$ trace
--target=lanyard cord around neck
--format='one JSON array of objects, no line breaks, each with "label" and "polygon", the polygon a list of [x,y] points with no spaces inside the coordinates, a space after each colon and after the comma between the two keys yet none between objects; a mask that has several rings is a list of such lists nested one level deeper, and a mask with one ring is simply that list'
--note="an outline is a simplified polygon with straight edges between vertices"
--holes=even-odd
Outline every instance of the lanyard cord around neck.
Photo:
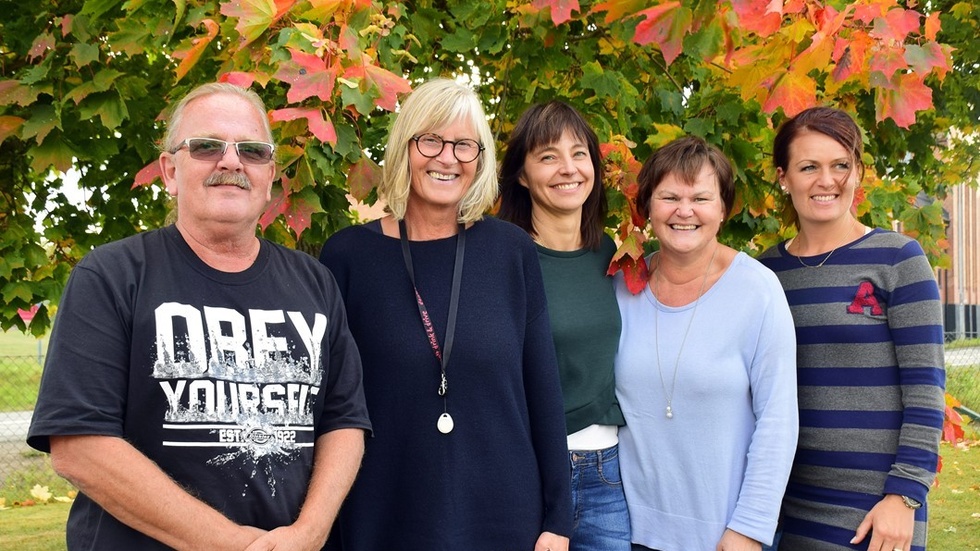
[{"label": "lanyard cord around neck", "polygon": [[424,326],[431,347],[435,356],[440,363],[441,378],[437,394],[445,398],[448,388],[446,372],[452,349],[456,323],[465,246],[465,226],[459,223],[453,276],[444,350],[440,350],[436,335],[425,305],[417,288],[414,275],[414,267],[404,220],[399,220],[399,227],[400,238],[405,265],[414,290],[421,319]]}]

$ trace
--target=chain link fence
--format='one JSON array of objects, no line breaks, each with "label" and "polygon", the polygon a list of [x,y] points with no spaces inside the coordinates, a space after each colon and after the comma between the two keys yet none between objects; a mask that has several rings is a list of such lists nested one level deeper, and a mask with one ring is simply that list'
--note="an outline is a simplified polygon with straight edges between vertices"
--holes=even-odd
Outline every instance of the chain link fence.
[{"label": "chain link fence", "polygon": [[[35,356],[0,356],[0,489],[11,480],[47,467],[46,455],[35,451],[26,445],[25,440],[40,380],[44,357],[39,354]],[[980,346],[958,347],[953,343],[946,352],[948,390],[973,411],[980,411]]]},{"label": "chain link fence", "polygon": [[0,356],[0,489],[12,480],[25,478],[45,467],[47,460],[45,455],[30,448],[25,441],[33,407],[36,401],[43,363],[43,355],[33,356]]}]

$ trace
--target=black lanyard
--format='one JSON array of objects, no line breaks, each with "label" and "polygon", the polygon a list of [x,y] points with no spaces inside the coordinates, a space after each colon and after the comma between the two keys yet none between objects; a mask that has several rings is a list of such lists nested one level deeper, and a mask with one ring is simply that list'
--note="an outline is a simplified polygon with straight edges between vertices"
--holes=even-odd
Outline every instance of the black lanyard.
[{"label": "black lanyard", "polygon": [[456,252],[446,333],[444,352],[440,350],[438,341],[426,307],[418,291],[415,280],[413,263],[404,220],[399,220],[399,226],[400,238],[405,265],[414,290],[421,319],[425,329],[429,343],[440,365],[441,377],[437,395],[444,397],[448,389],[448,385],[446,373],[454,340],[460,290],[465,244],[465,226],[460,223],[458,227]]}]

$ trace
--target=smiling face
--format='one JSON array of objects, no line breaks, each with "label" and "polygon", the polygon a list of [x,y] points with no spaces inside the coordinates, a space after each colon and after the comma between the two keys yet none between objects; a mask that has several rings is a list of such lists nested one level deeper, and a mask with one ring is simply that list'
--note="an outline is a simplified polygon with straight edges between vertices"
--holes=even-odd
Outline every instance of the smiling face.
[{"label": "smiling face", "polygon": [[801,225],[834,223],[845,217],[853,217],[850,211],[859,177],[851,155],[839,142],[824,134],[816,132],[803,132],[796,136],[789,145],[789,154],[786,169],[777,168],[780,184],[790,195]]},{"label": "smiling face", "polygon": [[[234,146],[229,144],[220,160],[199,160],[192,158],[186,146],[174,152],[163,152],[160,157],[161,168],[167,190],[178,199],[178,224],[185,228],[200,227],[215,223],[249,226],[253,228],[271,198],[271,186],[275,173],[275,165],[272,161],[262,164],[246,164],[241,161]],[[210,138],[231,142],[268,140],[261,113],[245,99],[231,94],[216,93],[195,99],[186,106],[180,125],[175,134],[176,144],[193,137]]]},{"label": "smiling face", "polygon": [[520,184],[529,190],[533,210],[559,215],[564,214],[581,214],[582,207],[594,187],[594,166],[586,141],[565,130],[557,142],[540,147],[526,154],[522,172],[519,178]]},{"label": "smiling face", "polygon": [[653,231],[660,242],[662,251],[682,254],[701,251],[714,242],[725,216],[725,206],[721,197],[717,175],[709,165],[705,164],[692,183],[687,183],[670,172],[653,191],[650,202],[650,220]]},{"label": "smiling face", "polygon": [[[462,198],[474,180],[479,164],[478,160],[466,163],[462,163],[455,157],[452,144],[446,142],[441,152],[433,158],[423,157],[413,140],[406,145],[409,149],[409,159],[411,183],[408,202],[408,211],[432,210],[457,212]],[[456,141],[465,139],[479,141],[478,133],[465,121],[457,121],[442,128],[438,128],[426,133],[435,134],[448,141]]]}]

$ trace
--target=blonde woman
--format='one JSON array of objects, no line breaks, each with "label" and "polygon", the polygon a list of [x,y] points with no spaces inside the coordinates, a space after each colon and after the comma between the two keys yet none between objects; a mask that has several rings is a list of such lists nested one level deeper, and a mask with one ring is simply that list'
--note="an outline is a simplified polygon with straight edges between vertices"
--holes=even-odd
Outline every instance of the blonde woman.
[{"label": "blonde woman", "polygon": [[379,220],[338,232],[325,245],[320,260],[334,272],[346,303],[349,322],[363,361],[365,395],[375,434],[367,443],[363,466],[340,515],[334,541],[343,551],[434,550],[567,550],[571,521],[571,503],[562,398],[539,264],[532,240],[519,227],[482,215],[496,200],[497,184],[493,139],[478,99],[472,91],[450,80],[436,79],[419,86],[405,101],[390,134],[379,191],[391,212]]}]

